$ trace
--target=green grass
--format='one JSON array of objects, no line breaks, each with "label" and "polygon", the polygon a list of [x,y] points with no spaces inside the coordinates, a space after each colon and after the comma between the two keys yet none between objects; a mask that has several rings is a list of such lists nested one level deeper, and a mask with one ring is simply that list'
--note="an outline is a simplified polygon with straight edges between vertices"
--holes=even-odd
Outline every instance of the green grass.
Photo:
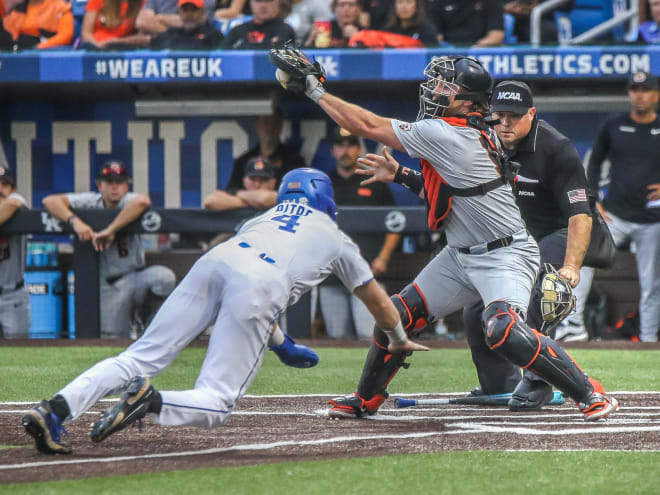
[{"label": "green grass", "polygon": [[[2,382],[0,389],[0,401],[22,401],[48,398],[77,375],[102,359],[118,354],[122,348],[84,347],[33,348],[1,347],[0,352],[0,375]],[[352,391],[356,385],[367,349],[319,348],[320,365],[307,371],[283,367],[272,353],[267,354],[264,365],[248,393],[253,394],[340,393]],[[467,349],[438,349],[425,353],[416,353],[409,361],[412,367],[399,373],[389,388],[391,392],[456,392],[469,390],[476,385],[476,375]],[[660,373],[658,369],[659,351],[641,351],[572,350],[571,354],[590,375],[600,380],[608,390],[660,390]],[[158,388],[179,389],[192,387],[206,351],[204,348],[190,348],[182,352],[173,365],[154,381]]]},{"label": "green grass", "polygon": [[660,483],[660,471],[654,468],[660,461],[660,453],[574,452],[523,453],[490,451],[486,452],[461,452],[361,458],[346,460],[287,463],[244,467],[179,471],[84,480],[12,485],[5,486],[6,493],[43,495],[52,494],[163,494],[299,494],[408,494],[508,494],[544,494],[579,495],[600,493],[634,495],[657,494]]},{"label": "green grass", "polygon": [[[286,463],[234,468],[205,469],[192,472],[172,472],[71,481],[0,486],[0,493],[81,494],[155,493],[238,494],[284,493],[325,494],[338,492],[363,494],[409,492],[455,494],[525,493],[546,494],[622,493],[631,494],[658,493],[660,485],[659,453],[621,452],[565,452],[531,453],[490,451],[486,452],[455,452],[419,455],[376,457],[329,461]],[[49,397],[78,374],[96,362],[122,351],[118,348],[27,348],[1,347],[0,352],[0,401],[28,401]],[[272,353],[268,353],[263,367],[248,394],[343,393],[354,390],[367,350],[323,348],[317,350],[322,360],[317,367],[309,370],[298,370],[282,366]],[[476,384],[476,377],[468,351],[463,349],[438,349],[427,353],[417,353],[411,360],[411,368],[398,374],[390,388],[390,392],[459,392],[468,390]],[[585,370],[602,381],[608,390],[660,390],[659,351],[625,351],[573,350],[572,354]],[[156,387],[171,389],[192,387],[206,349],[192,348],[184,351],[169,369],[155,380]]]}]

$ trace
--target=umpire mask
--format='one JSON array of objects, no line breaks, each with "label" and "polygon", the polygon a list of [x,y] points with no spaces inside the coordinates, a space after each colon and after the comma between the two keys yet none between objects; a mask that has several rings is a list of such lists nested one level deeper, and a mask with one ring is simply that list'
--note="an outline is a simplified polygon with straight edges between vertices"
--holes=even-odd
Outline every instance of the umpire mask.
[{"label": "umpire mask", "polygon": [[548,336],[572,311],[576,302],[576,298],[569,283],[559,275],[552,265],[546,263],[544,267],[545,273],[541,280],[541,310],[543,321],[541,331]]}]

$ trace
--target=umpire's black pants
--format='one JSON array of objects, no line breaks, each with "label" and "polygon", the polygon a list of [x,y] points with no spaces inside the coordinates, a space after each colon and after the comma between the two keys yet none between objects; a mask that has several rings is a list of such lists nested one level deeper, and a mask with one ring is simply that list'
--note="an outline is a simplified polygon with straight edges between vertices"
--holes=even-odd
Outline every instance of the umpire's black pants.
[{"label": "umpire's black pants", "polygon": [[[521,377],[520,369],[515,365],[490,349],[486,343],[481,318],[484,307],[482,301],[464,308],[463,315],[464,330],[472,355],[472,359],[476,367],[480,386],[485,394],[500,394],[513,392]],[[539,284],[544,272],[543,267],[545,263],[551,263],[557,270],[563,265],[566,247],[568,228],[563,228],[548,235],[537,241],[539,246],[541,257],[541,270],[531,294],[526,321],[530,327],[539,329],[543,323],[540,305],[541,293]],[[531,374],[530,378],[536,375]]]}]

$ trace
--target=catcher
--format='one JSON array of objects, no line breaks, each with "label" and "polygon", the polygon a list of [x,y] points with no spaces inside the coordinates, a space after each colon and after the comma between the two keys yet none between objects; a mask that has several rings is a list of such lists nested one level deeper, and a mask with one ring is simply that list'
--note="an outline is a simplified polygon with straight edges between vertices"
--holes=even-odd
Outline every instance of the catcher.
[{"label": "catcher", "polygon": [[[434,230],[443,225],[449,244],[421,270],[413,282],[392,298],[408,335],[417,329],[481,299],[485,306],[481,317],[488,347],[516,365],[530,370],[574,400],[588,422],[604,418],[618,408],[617,399],[607,395],[599,382],[587,376],[567,353],[551,338],[530,328],[524,320],[540,261],[538,245],[527,231],[513,196],[510,183],[516,172],[504,155],[494,130],[484,121],[493,79],[477,60],[465,57],[441,57],[430,62],[423,73],[427,78],[420,86],[420,109],[417,122],[411,123],[382,117],[327,93],[323,85],[326,73],[318,62],[311,63],[297,48],[285,47],[269,51],[271,60],[277,68],[276,77],[285,89],[304,94],[317,104],[340,126],[353,133],[422,159],[422,174],[402,166],[386,151],[382,156],[369,154],[359,161],[369,169],[358,171],[368,177],[363,184],[379,181],[400,183],[426,200],[429,227]],[[375,413],[387,397],[387,385],[411,353],[387,351],[387,335],[377,325],[356,394],[330,400],[329,417],[354,418]]]}]

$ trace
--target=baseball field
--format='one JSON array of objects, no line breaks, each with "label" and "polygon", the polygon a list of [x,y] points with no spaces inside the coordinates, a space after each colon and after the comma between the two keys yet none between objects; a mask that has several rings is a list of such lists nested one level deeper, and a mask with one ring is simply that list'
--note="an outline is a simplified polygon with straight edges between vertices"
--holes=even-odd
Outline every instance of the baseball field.
[{"label": "baseball field", "polygon": [[[264,493],[415,493],[478,494],[502,493],[571,494],[599,493],[654,494],[660,492],[660,396],[659,345],[616,341],[566,345],[570,353],[620,401],[621,409],[606,421],[586,424],[572,401],[532,413],[511,413],[504,407],[462,406],[431,406],[397,409],[390,398],[377,415],[365,420],[332,421],[322,416],[328,398],[354,390],[367,349],[364,344],[303,340],[317,350],[322,361],[309,371],[287,368],[270,352],[255,382],[225,426],[214,430],[163,427],[146,418],[142,427],[126,428],[97,445],[89,440],[90,422],[115,399],[99,403],[95,409],[69,425],[65,441],[74,447],[71,456],[47,456],[37,453],[21,426],[21,415],[42,398],[48,398],[75,376],[99,360],[122,351],[117,341],[26,341],[0,346],[0,493],[72,494],[131,493],[257,494]],[[431,342],[432,351],[413,355],[410,369],[401,371],[389,386],[391,396],[442,398],[462,396],[476,384],[476,377],[465,342]],[[205,352],[205,342],[198,341],[180,355],[171,368],[153,381],[158,389],[192,388]]]}]

